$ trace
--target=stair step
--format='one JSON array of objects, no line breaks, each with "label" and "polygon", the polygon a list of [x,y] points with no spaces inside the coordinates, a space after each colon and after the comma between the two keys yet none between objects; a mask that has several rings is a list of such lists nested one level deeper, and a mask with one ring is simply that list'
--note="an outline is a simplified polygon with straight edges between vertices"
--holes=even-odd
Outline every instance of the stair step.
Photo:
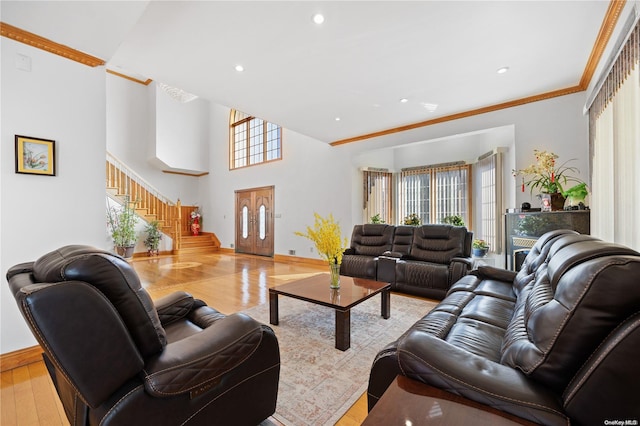
[{"label": "stair step", "polygon": [[179,254],[190,253],[211,253],[219,250],[219,244],[214,234],[208,233],[202,233],[196,236],[188,234],[181,235],[181,247],[178,251]]}]

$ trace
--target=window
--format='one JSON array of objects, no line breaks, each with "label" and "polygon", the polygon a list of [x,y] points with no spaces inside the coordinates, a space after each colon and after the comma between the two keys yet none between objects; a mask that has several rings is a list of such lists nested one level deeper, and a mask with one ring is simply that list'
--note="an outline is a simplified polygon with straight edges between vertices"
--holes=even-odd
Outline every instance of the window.
[{"label": "window", "polygon": [[230,117],[230,169],[240,168],[281,159],[282,158],[281,143],[281,127],[258,118],[246,114],[236,110],[231,110]]},{"label": "window", "polygon": [[476,228],[474,234],[474,238],[483,239],[489,243],[490,248],[493,252],[500,253],[502,250],[502,243],[501,210],[502,202],[501,198],[502,190],[502,155],[500,151],[487,153],[479,158],[475,166],[474,182],[478,183],[477,185],[475,205],[479,207],[476,212],[476,219],[479,224]]},{"label": "window", "polygon": [[369,223],[372,217],[376,216],[385,223],[392,223],[392,173],[385,170],[368,169],[363,171],[364,189],[363,212],[363,223]]},{"label": "window", "polygon": [[400,221],[405,217],[415,213],[423,224],[432,223],[440,223],[444,217],[451,215],[458,215],[463,218],[468,228],[470,223],[469,212],[469,190],[470,166],[465,164],[457,165],[431,166],[403,169],[400,176],[399,193]]}]

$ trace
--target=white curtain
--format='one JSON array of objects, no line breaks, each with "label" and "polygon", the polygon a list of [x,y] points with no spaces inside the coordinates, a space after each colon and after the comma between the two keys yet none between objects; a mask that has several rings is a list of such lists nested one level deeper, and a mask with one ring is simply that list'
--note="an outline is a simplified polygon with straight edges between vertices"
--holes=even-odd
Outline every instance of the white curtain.
[{"label": "white curtain", "polygon": [[[638,28],[629,39],[631,55],[622,56],[622,61],[631,59],[630,70],[613,76],[614,84],[612,92],[604,102],[604,108],[601,113],[591,111],[592,151],[591,219],[591,234],[604,240],[619,243],[640,251],[640,67],[638,60]],[[616,72],[615,66],[611,73]]]},{"label": "white curtain", "polygon": [[474,227],[474,238],[479,239],[483,239],[489,243],[491,252],[502,253],[502,201],[501,197],[502,191],[502,153],[498,151],[481,156],[475,165],[474,178],[474,194],[476,198],[473,205],[480,208],[475,213],[478,222]]},{"label": "white curtain", "polygon": [[392,173],[380,171],[371,171],[365,170],[363,173],[363,223],[369,223],[372,217],[376,215],[386,223],[393,223],[392,206],[393,195],[392,184]]}]

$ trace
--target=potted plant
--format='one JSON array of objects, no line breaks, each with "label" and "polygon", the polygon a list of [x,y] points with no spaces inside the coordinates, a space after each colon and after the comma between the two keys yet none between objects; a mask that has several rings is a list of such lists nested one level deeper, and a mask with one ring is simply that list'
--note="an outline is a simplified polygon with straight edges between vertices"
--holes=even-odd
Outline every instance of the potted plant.
[{"label": "potted plant", "polygon": [[574,186],[564,191],[563,195],[567,198],[566,203],[569,206],[566,208],[573,210],[579,209],[582,210],[586,209],[585,199],[588,194],[586,183],[581,183]]},{"label": "potted plant", "polygon": [[148,251],[148,256],[154,256],[158,255],[158,250],[159,244],[162,238],[162,234],[159,229],[159,223],[156,219],[146,225],[145,230],[147,236],[144,241],[144,243]]},{"label": "potted plant", "polygon": [[373,224],[384,224],[385,222],[381,217],[379,213],[376,214],[370,218],[370,223]]},{"label": "potted plant", "polygon": [[[522,180],[522,192],[524,192],[524,187],[527,185],[532,193],[534,189],[540,190],[542,194],[550,194],[552,210],[563,210],[565,199],[563,185],[572,182],[579,184],[583,182],[579,179],[568,176],[568,173],[580,173],[576,167],[567,166],[568,162],[575,159],[568,160],[556,167],[556,161],[559,157],[555,153],[546,151],[534,150],[534,154],[536,158],[536,163],[531,165],[524,169],[511,171],[514,176],[523,175]],[[526,175],[528,180],[523,176]]]},{"label": "potted plant", "polygon": [[479,239],[474,239],[472,243],[472,255],[475,257],[485,257],[489,249],[489,245],[488,244],[485,240]]},{"label": "potted plant", "polygon": [[135,226],[138,220],[134,207],[136,202],[131,202],[129,196],[125,196],[122,206],[118,207],[112,207],[108,208],[107,213],[108,224],[111,231],[111,235],[113,240],[116,253],[126,258],[132,258],[137,238],[135,231]]},{"label": "potted plant", "polygon": [[404,225],[419,226],[421,225],[421,219],[415,212],[404,218]]},{"label": "potted plant", "polygon": [[465,224],[463,218],[459,215],[450,215],[445,217],[440,221],[445,224],[449,224],[455,226],[465,226]]}]

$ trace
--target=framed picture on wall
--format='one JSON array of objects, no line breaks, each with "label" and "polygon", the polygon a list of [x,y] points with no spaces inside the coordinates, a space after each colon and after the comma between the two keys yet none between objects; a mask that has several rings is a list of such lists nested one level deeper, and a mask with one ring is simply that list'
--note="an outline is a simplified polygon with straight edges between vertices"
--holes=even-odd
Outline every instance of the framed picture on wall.
[{"label": "framed picture on wall", "polygon": [[15,138],[15,155],[16,173],[32,174],[50,176],[55,176],[55,141],[45,139],[16,135]]}]

